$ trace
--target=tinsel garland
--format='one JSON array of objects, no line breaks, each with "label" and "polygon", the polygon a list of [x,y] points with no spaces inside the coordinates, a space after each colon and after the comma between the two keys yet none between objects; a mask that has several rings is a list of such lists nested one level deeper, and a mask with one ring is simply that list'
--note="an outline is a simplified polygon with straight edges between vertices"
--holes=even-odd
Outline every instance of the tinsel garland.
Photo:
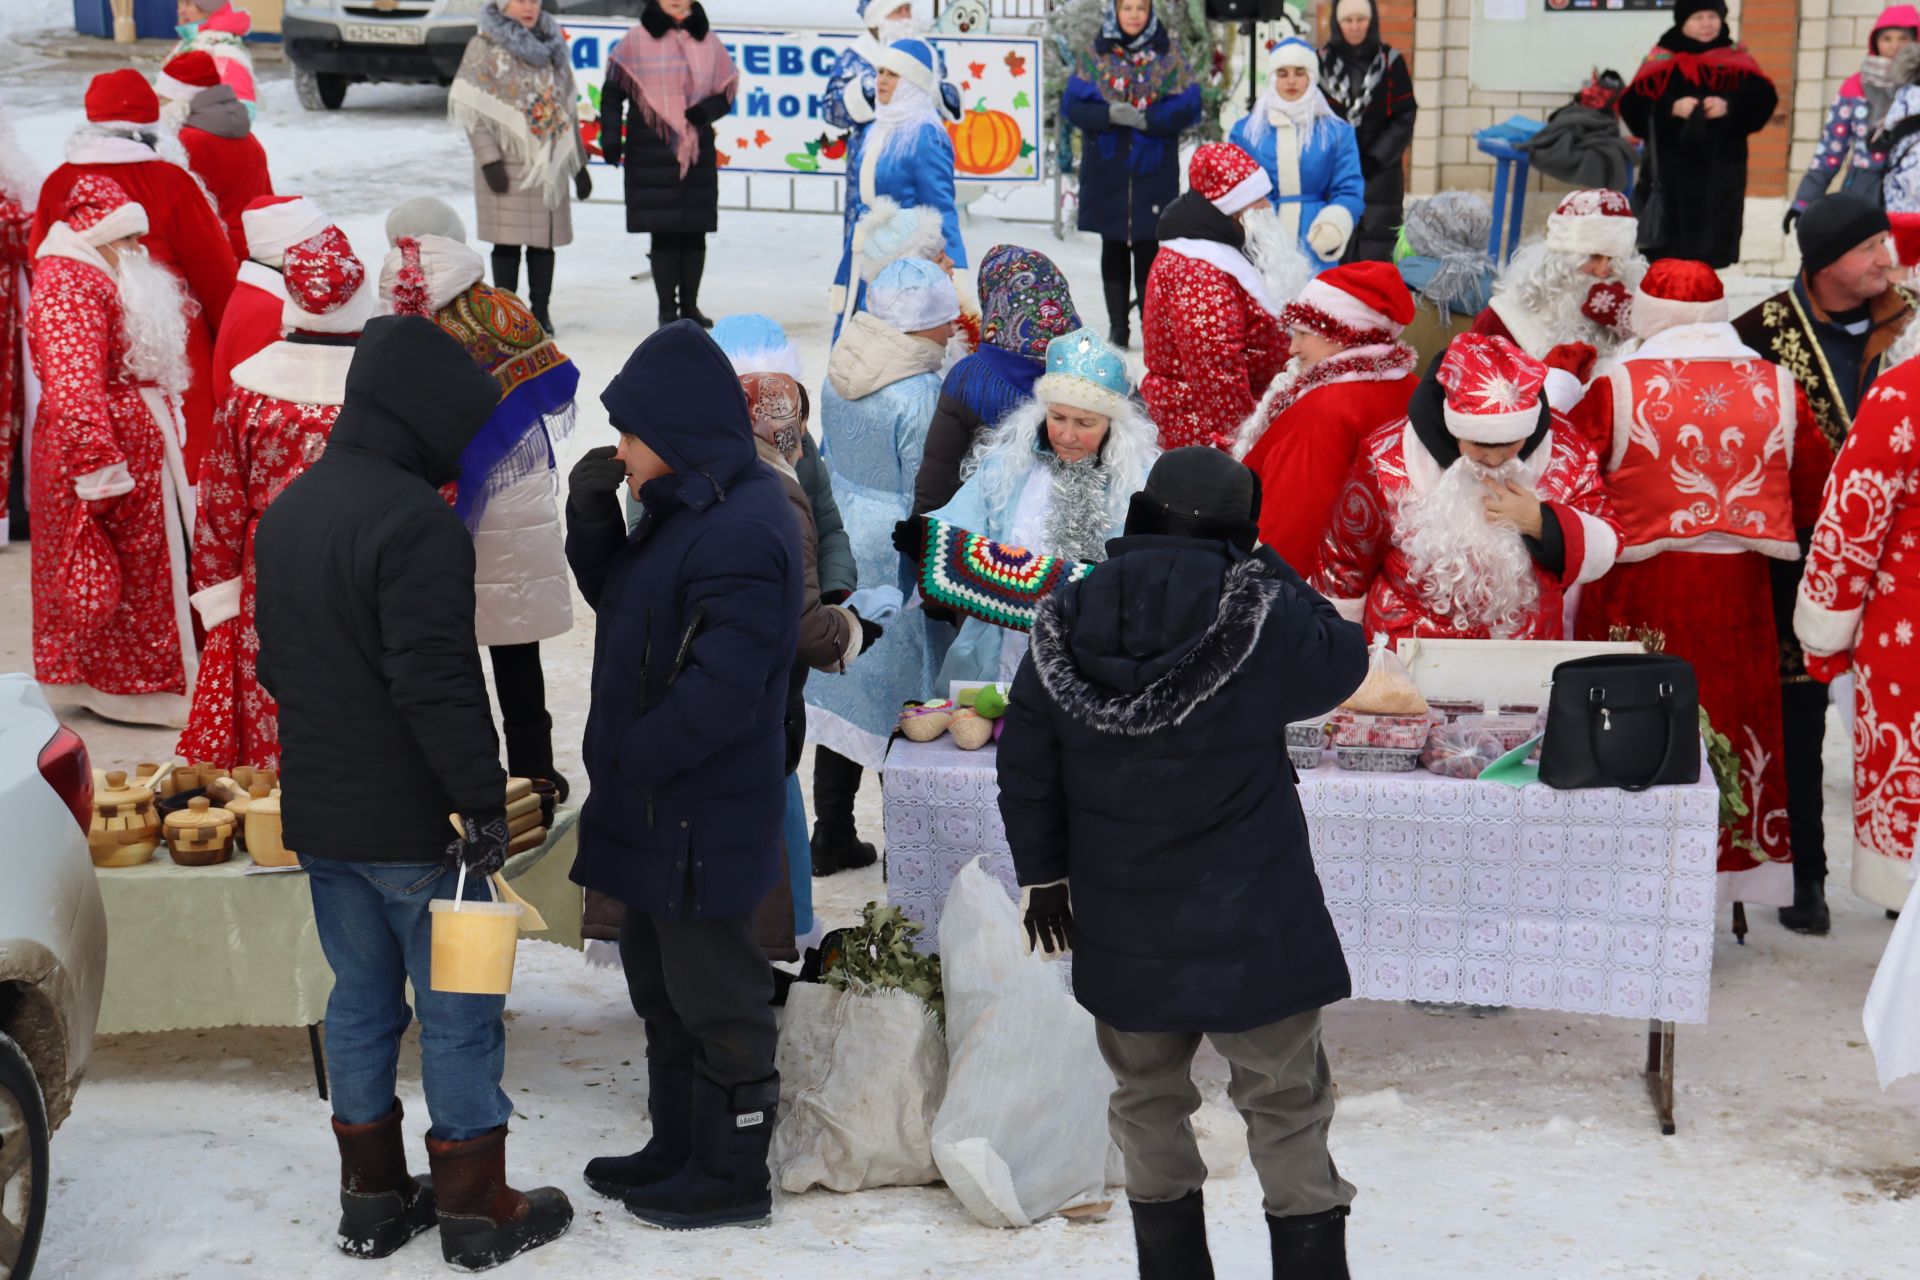
[{"label": "tinsel garland", "polygon": [[1104,560],[1109,523],[1108,504],[1108,474],[1095,454],[1076,462],[1066,462],[1049,453],[1042,456],[1041,465],[1051,470],[1049,501],[1045,522],[1048,545],[1053,552],[1073,560],[1096,562]]}]

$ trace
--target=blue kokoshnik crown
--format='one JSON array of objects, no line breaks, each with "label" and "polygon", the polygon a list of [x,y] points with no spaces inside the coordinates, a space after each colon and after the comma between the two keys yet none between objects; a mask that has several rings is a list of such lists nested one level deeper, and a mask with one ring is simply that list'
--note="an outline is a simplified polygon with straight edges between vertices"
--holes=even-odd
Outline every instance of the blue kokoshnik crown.
[{"label": "blue kokoshnik crown", "polygon": [[1121,414],[1127,405],[1130,388],[1125,361],[1091,328],[1085,327],[1052,340],[1046,348],[1045,374],[1035,382],[1035,396],[1044,403],[1072,405],[1111,417]]}]

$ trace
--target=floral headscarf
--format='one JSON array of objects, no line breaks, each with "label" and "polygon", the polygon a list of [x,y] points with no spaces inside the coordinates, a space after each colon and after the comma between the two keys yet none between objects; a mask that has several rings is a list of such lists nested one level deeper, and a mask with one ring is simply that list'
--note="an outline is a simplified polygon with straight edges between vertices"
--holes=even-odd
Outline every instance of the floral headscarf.
[{"label": "floral headscarf", "polygon": [[801,390],[794,378],[782,373],[759,372],[741,375],[739,380],[747,399],[754,436],[772,445],[791,466],[801,457],[805,421],[801,409]]},{"label": "floral headscarf", "polygon": [[991,249],[979,268],[978,281],[982,313],[981,342],[1036,360],[1044,359],[1049,341],[1082,328],[1066,279],[1049,257],[1036,250],[1012,245],[1002,245]]},{"label": "floral headscarf", "polygon": [[1118,24],[1116,0],[1108,0],[1102,28],[1090,52],[1081,54],[1076,74],[1094,85],[1108,103],[1126,102],[1143,110],[1156,103],[1177,96],[1195,82],[1184,52],[1170,37],[1155,11],[1139,36],[1127,37]]}]

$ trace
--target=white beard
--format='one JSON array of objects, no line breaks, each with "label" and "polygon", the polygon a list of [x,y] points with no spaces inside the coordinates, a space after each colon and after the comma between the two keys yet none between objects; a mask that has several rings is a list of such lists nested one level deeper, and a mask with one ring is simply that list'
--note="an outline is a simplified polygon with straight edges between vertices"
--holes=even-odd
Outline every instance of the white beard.
[{"label": "white beard", "polygon": [[42,176],[20,148],[10,118],[0,115],[0,195],[13,199],[31,211],[41,185]]},{"label": "white beard", "polygon": [[1423,603],[1461,629],[1484,628],[1492,638],[1505,638],[1524,630],[1538,606],[1540,589],[1530,553],[1512,523],[1488,521],[1483,504],[1488,492],[1483,481],[1509,481],[1531,491],[1531,478],[1518,457],[1491,471],[1462,456],[1425,495],[1408,495],[1401,505],[1395,539],[1407,556],[1410,579],[1420,592]]},{"label": "white beard", "polygon": [[192,109],[191,100],[182,100],[162,99],[160,111],[160,125],[163,132],[176,135],[184,125]]},{"label": "white beard", "polygon": [[[1580,310],[1593,286],[1604,283],[1581,272],[1586,256],[1550,250],[1542,240],[1523,246],[1505,268],[1495,289],[1495,297],[1511,298],[1549,332],[1552,344],[1583,342],[1595,347],[1601,357],[1615,353],[1630,336],[1626,326],[1618,329],[1597,325]],[[1612,271],[1606,279],[1634,289],[1648,266],[1637,252],[1627,258],[1613,260]],[[1546,353],[1533,353],[1538,359]]]},{"label": "white beard", "polygon": [[188,308],[191,304],[181,283],[168,269],[152,261],[144,249],[122,249],[116,275],[128,347],[126,358],[128,373],[141,382],[151,382],[176,397],[185,392],[191,375],[186,355]]},{"label": "white beard", "polygon": [[916,25],[912,18],[900,19],[887,18],[881,21],[877,29],[877,39],[880,45],[885,48],[898,41],[915,37]]},{"label": "white beard", "polygon": [[1910,322],[1887,351],[1882,362],[1883,373],[1905,362],[1920,352],[1920,324]]},{"label": "white beard", "polygon": [[1242,222],[1246,238],[1246,253],[1265,279],[1274,302],[1282,304],[1295,300],[1312,277],[1312,272],[1299,248],[1297,238],[1288,232],[1277,211],[1270,206],[1263,205],[1248,212]]}]

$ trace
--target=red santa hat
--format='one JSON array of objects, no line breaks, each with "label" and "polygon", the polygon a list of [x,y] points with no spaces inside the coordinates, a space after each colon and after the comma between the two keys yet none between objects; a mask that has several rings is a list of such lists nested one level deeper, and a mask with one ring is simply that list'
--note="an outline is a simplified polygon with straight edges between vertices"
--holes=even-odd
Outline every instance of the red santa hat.
[{"label": "red santa hat", "polygon": [[1241,148],[1228,143],[1207,143],[1198,148],[1191,159],[1188,176],[1189,186],[1211,202],[1223,213],[1232,216],[1266,198],[1273,190],[1271,180],[1255,159]]},{"label": "red santa hat", "polygon": [[340,229],[329,226],[323,232],[286,250],[284,273],[288,299],[283,309],[282,324],[290,330],[324,334],[357,334],[377,311],[374,290],[365,288],[366,270]]},{"label": "red santa hat", "polygon": [[1547,367],[1504,338],[1468,332],[1455,337],[1448,347],[1435,377],[1445,391],[1444,416],[1447,429],[1457,439],[1487,445],[1509,444],[1527,439],[1538,426]]},{"label": "red santa hat", "polygon": [[1633,335],[1644,339],[1676,326],[1728,321],[1729,313],[1722,282],[1715,271],[1703,262],[1681,259],[1661,259],[1651,265],[1635,291],[1629,321]]},{"label": "red santa hat", "polygon": [[155,125],[159,122],[160,104],[154,89],[138,71],[128,67],[96,75],[90,83],[85,94],[86,119],[97,124]]},{"label": "red santa hat", "polygon": [[1287,328],[1305,328],[1345,347],[1386,343],[1396,338],[1415,315],[1414,301],[1398,270],[1388,263],[1368,261],[1330,268],[1309,282],[1296,299],[1281,310],[1280,323]]},{"label": "red santa hat", "polygon": [[282,195],[256,197],[242,212],[241,218],[250,258],[277,267],[288,249],[319,234],[329,226],[329,221],[316,205],[303,197]]},{"label": "red santa hat", "polygon": [[1908,268],[1920,266],[1920,213],[1889,213],[1888,218],[1897,261],[1900,266]]},{"label": "red santa hat", "polygon": [[166,62],[156,78],[153,86],[157,96],[171,102],[189,102],[201,92],[220,85],[218,68],[212,56],[204,51],[194,50],[179,55]]},{"label": "red santa hat", "polygon": [[1638,225],[1627,196],[1609,189],[1588,189],[1571,192],[1562,199],[1547,219],[1546,244],[1550,250],[1584,257],[1597,254],[1611,258],[1623,258],[1632,255],[1637,245]]},{"label": "red santa hat", "polygon": [[110,178],[95,174],[86,174],[79,178],[69,190],[60,220],[89,245],[98,248],[130,235],[145,235],[149,229],[148,216],[143,206],[133,201],[122,187]]}]

